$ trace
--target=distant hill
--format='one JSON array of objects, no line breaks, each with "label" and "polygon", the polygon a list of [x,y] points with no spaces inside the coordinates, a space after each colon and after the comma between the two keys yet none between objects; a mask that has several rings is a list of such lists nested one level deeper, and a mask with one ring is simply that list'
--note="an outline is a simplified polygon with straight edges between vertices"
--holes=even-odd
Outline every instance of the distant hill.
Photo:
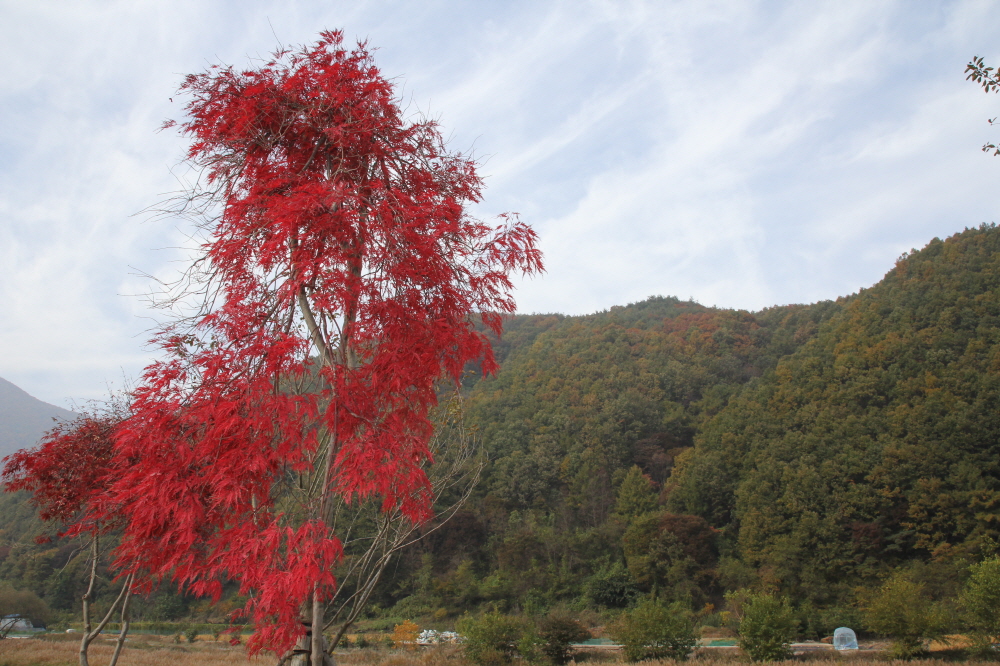
[{"label": "distant hill", "polygon": [[33,446],[45,432],[53,427],[55,419],[72,419],[77,416],[74,412],[46,403],[33,397],[12,383],[0,378],[0,457],[6,456],[22,448]]}]

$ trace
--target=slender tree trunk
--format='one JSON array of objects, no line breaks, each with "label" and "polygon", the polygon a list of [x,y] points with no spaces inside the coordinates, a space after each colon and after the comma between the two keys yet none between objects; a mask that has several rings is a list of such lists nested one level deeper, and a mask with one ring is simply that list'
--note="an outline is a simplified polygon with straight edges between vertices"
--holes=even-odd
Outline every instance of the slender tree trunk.
[{"label": "slender tree trunk", "polygon": [[95,584],[96,578],[97,563],[99,551],[99,536],[95,533],[92,538],[91,547],[91,564],[89,576],[88,588],[82,599],[83,629],[83,633],[79,650],[79,658],[80,666],[89,666],[88,653],[89,646],[93,639],[92,632],[92,627],[90,617],[90,604]]},{"label": "slender tree trunk", "polygon": [[125,588],[127,591],[123,602],[121,614],[121,625],[114,652],[108,666],[116,666],[117,662],[125,643],[126,637],[130,627],[130,613],[131,589],[134,578],[134,574],[130,574],[125,581]]},{"label": "slender tree trunk", "polygon": [[[340,342],[334,354],[324,333],[311,308],[306,290],[304,285],[299,287],[296,298],[310,337],[320,355],[321,366],[340,365],[350,371],[358,366],[357,356],[351,341],[357,316],[357,298],[353,299],[345,309]],[[319,586],[314,586],[310,613],[312,637],[310,647],[310,666],[334,666],[332,652],[335,646],[326,646],[323,635],[325,624],[325,605],[322,601]],[[332,528],[331,503],[327,494],[334,460],[337,454],[337,414],[335,410],[333,430],[330,434],[321,476],[320,493],[317,518],[326,525]],[[289,241],[291,273],[294,280],[297,273],[294,254],[298,246],[297,237],[293,236]],[[351,263],[350,270],[355,277],[361,277],[362,262],[360,251]],[[363,209],[360,215],[363,222],[367,221],[367,212]],[[359,238],[356,242],[359,247],[362,242]],[[333,400],[338,400],[335,394]]]},{"label": "slender tree trunk", "polygon": [[129,608],[132,584],[134,580],[134,574],[129,574],[124,582],[122,590],[95,629],[92,625],[91,616],[91,605],[97,574],[97,564],[99,553],[99,535],[95,533],[92,538],[91,549],[91,562],[87,592],[83,596],[82,604],[83,610],[83,631],[79,651],[79,658],[80,666],[89,666],[89,646],[101,633],[107,625],[119,603],[122,603],[122,625],[116,643],[116,647],[109,666],[115,666],[122,650],[129,627]]},{"label": "slender tree trunk", "polygon": [[311,642],[311,666],[323,666],[322,634],[323,626],[322,615],[323,617],[322,607],[318,585],[315,585],[313,593],[311,619],[312,623]]}]

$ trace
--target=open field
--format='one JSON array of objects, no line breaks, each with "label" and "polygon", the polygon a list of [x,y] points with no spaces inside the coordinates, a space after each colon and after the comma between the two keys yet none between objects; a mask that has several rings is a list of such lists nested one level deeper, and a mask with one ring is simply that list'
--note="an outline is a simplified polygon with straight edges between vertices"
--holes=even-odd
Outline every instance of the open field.
[{"label": "open field", "polygon": [[[230,664],[251,664],[255,666],[270,666],[278,661],[272,655],[265,655],[249,660],[243,647],[215,641],[208,635],[192,644],[178,644],[169,636],[137,636],[131,638],[119,662],[123,666],[220,666]],[[77,664],[78,637],[59,636],[33,639],[12,639],[0,641],[0,666],[73,666]],[[388,650],[356,650],[338,651],[337,661],[340,666],[472,666],[462,656],[461,649],[449,646],[406,651]],[[906,662],[888,659],[881,651],[866,651],[845,655],[826,650],[807,653],[785,663],[837,662],[847,666],[859,662],[901,666],[943,666],[960,661],[967,664],[996,662],[963,661],[960,651],[942,651],[939,658],[916,660]],[[695,666],[723,666],[749,662],[735,650],[700,649],[689,663]],[[611,665],[623,663],[619,652],[612,650],[589,650],[578,653],[577,663]],[[105,639],[93,644],[90,651],[91,663],[95,666],[106,664],[113,650],[113,640]],[[653,662],[643,662],[644,666],[673,665],[673,661]]]},{"label": "open field", "polygon": [[[226,643],[213,641],[210,636],[193,644],[176,644],[171,636],[131,636],[118,662],[120,666],[198,666],[240,664],[269,665],[278,661],[269,656],[248,661],[243,646],[231,646]],[[0,666],[74,666],[78,665],[79,635],[24,639],[10,639],[0,641]],[[114,649],[114,639],[104,638],[94,642],[89,649],[90,661],[93,666],[103,666],[107,664]]]}]

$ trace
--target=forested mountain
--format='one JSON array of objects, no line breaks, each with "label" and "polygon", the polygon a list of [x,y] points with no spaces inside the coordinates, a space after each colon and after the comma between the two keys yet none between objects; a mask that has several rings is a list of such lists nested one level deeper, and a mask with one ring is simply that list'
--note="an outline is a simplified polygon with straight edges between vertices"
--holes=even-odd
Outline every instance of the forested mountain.
[{"label": "forested mountain", "polygon": [[755,313],[710,308],[672,298],[657,298],[585,317],[525,316],[509,321],[501,347],[502,367],[497,376],[476,382],[468,397],[468,419],[478,425],[491,461],[473,502],[442,532],[408,555],[418,572],[410,581],[403,609],[413,612],[461,608],[480,603],[539,608],[558,604],[620,607],[641,594],[686,600],[697,607],[718,600],[723,590],[719,580],[720,532],[697,513],[666,512],[675,464],[689,458],[702,428],[747,384],[772,372],[779,361],[810,341],[843,306],[837,303],[779,307]]},{"label": "forested mountain", "polygon": [[[749,312],[717,309],[662,296],[588,316],[537,315],[512,317],[495,349],[502,366],[497,376],[482,378],[472,371],[465,386],[466,421],[475,426],[490,461],[471,499],[451,521],[405,552],[379,590],[373,612],[392,618],[449,618],[488,605],[514,610],[621,608],[644,595],[688,603],[695,610],[721,605],[725,591],[754,586],[789,594],[810,631],[828,631],[852,602],[853,588],[905,566],[943,594],[955,586],[966,564],[998,549],[1000,510],[1000,230],[986,224],[905,255],[877,286],[834,301]],[[28,570],[39,593],[56,597],[55,572],[65,561],[64,545],[32,545],[26,528],[2,533],[8,544],[21,543],[0,561],[0,576],[15,582]],[[24,504],[8,501],[0,510],[12,514]]]},{"label": "forested mountain", "polygon": [[44,433],[53,427],[55,419],[71,420],[76,416],[73,412],[44,402],[33,397],[10,382],[0,378],[0,458],[26,447],[33,446]]},{"label": "forested mountain", "polygon": [[823,601],[844,591],[852,576],[869,578],[910,560],[946,561],[974,556],[984,547],[995,549],[1000,503],[1000,232],[989,227],[965,232],[900,259],[881,283],[846,301],[817,334],[758,381],[749,384],[701,428],[693,451],[671,478],[673,488],[667,503],[671,510],[699,515],[732,536],[734,553],[754,573],[774,585]]},{"label": "forested mountain", "polygon": [[[833,302],[774,308],[754,313],[714,309],[663,297],[585,317],[520,317],[511,322],[500,373],[475,384],[468,399],[470,420],[479,424],[492,463],[460,530],[479,530],[480,538],[456,538],[452,542],[486,544],[470,550],[429,546],[438,592],[421,591],[409,600],[452,609],[473,602],[612,605],[638,593],[688,601],[694,607],[720,602],[723,591],[751,585],[779,590],[816,609],[849,604],[854,585],[873,581],[898,566],[919,567],[940,586],[952,584],[964,565],[996,546],[1000,480],[1000,230],[984,225],[903,256],[879,285]],[[462,590],[462,598],[447,598],[450,589]]]}]

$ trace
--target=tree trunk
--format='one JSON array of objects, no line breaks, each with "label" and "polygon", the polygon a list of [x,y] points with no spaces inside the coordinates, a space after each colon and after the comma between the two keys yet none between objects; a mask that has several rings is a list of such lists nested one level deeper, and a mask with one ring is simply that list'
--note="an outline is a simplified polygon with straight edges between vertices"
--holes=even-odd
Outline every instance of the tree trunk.
[{"label": "tree trunk", "polygon": [[114,652],[108,666],[116,666],[119,657],[123,648],[130,626],[130,613],[131,589],[134,578],[134,574],[130,574],[127,578],[124,585],[127,591],[124,598],[121,615],[121,625]]},{"label": "tree trunk", "polygon": [[324,610],[320,595],[319,587],[315,586],[313,594],[312,607],[311,652],[311,661],[310,666],[333,666],[332,661],[326,653],[326,646],[323,634],[324,624]]},{"label": "tree trunk", "polygon": [[[311,628],[297,641],[290,654],[285,655],[279,663],[280,666],[335,666],[335,662],[332,656],[327,653],[327,645],[322,633],[314,634]],[[313,638],[318,635],[318,640]]]},{"label": "tree trunk", "polygon": [[89,646],[93,639],[90,617],[90,603],[94,588],[96,579],[96,574],[97,562],[99,551],[98,538],[97,533],[93,535],[91,545],[91,564],[88,584],[88,588],[82,599],[83,629],[83,633],[79,650],[79,660],[80,666],[89,666],[88,652]]}]

